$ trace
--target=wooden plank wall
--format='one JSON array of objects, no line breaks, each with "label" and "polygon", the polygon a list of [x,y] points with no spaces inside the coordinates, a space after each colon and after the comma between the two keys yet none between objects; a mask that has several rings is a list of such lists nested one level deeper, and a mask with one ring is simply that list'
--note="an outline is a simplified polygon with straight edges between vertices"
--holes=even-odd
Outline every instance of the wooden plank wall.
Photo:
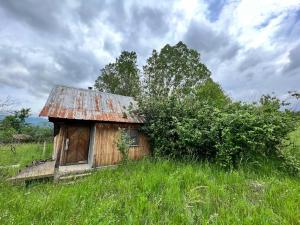
[{"label": "wooden plank wall", "polygon": [[60,126],[56,124],[54,124],[54,129],[55,131],[54,135],[53,150],[52,159],[55,160],[57,159],[59,150],[60,150],[61,146],[62,138],[63,138],[62,134],[63,136],[62,130]]},{"label": "wooden plank wall", "polygon": [[59,130],[54,137],[53,151],[53,155],[52,156],[53,160],[56,160],[56,165],[59,165],[61,160],[61,155],[63,151],[65,135],[65,127],[64,125],[60,125],[58,129],[60,129]]},{"label": "wooden plank wall", "polygon": [[[116,142],[118,138],[119,133],[118,132],[118,127],[127,128],[138,128],[139,125],[133,124],[132,125],[128,124],[115,124],[97,123],[96,126],[95,138],[94,149],[94,166],[100,166],[118,164],[121,160],[121,156],[120,152],[116,149]],[[139,145],[131,147],[129,151],[129,158],[134,160],[142,158],[144,156],[149,154],[150,148],[147,137],[144,134],[140,133],[139,138]]]}]

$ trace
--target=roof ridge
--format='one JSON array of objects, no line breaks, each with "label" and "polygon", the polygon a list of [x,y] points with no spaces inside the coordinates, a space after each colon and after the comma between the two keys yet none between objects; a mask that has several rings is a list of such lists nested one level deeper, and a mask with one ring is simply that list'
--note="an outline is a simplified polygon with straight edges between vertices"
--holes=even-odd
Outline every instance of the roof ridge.
[{"label": "roof ridge", "polygon": [[55,88],[59,88],[62,87],[71,89],[75,89],[84,91],[89,92],[96,92],[106,94],[118,96],[124,97],[131,98],[134,100],[134,97],[130,96],[123,95],[111,93],[109,92],[105,92],[97,90],[90,89],[86,89],[77,87],[73,87],[64,85],[56,85]]}]

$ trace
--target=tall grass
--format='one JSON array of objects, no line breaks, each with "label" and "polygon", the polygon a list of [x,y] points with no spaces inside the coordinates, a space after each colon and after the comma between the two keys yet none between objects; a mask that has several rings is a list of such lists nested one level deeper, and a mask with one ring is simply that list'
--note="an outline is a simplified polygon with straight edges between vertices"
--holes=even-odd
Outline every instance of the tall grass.
[{"label": "tall grass", "polygon": [[296,155],[300,160],[300,128],[294,131],[295,132],[290,133],[291,145],[290,147],[289,145],[289,147],[295,156]]},{"label": "tall grass", "polygon": [[[137,162],[131,162],[113,169],[100,170],[96,171],[90,176],[77,181],[71,184],[46,182],[42,183],[34,183],[29,186],[9,184],[2,179],[0,183],[0,224],[136,224],[252,224],[300,224],[300,179],[296,177],[290,177],[278,170],[273,164],[260,165],[261,169],[256,165],[249,165],[237,171],[227,172],[211,164],[195,162],[183,162],[164,160],[145,159]],[[26,145],[16,154],[23,155],[22,162],[31,161],[32,157],[41,158],[39,149],[34,150],[34,145]],[[16,163],[20,160],[12,156],[6,156],[5,161],[2,157],[3,153],[1,150],[1,161]]]},{"label": "tall grass", "polygon": [[[30,163],[34,160],[46,159],[51,157],[53,145],[48,143],[47,145],[46,143],[45,153],[43,150],[43,144],[19,144],[14,147],[16,147],[15,152],[11,151],[10,146],[8,145],[0,145],[0,179],[5,176],[14,174],[19,170],[17,169],[21,168]],[[6,168],[2,168],[10,165],[19,165],[19,168],[13,168],[12,169]]]},{"label": "tall grass", "polygon": [[30,187],[18,186],[12,186],[6,183],[1,183],[0,204],[0,224],[6,224],[209,224],[300,224],[300,182],[296,179],[274,175],[266,176],[242,170],[228,173],[206,164],[203,165],[165,161],[157,161],[145,160],[112,170],[98,171],[91,176],[71,185],[50,183],[34,184]]}]

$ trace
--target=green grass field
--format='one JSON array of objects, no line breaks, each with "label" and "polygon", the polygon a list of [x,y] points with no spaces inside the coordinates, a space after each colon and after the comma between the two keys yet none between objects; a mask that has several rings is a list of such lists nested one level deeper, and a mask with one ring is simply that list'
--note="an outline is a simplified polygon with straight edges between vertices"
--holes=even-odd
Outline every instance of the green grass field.
[{"label": "green grass field", "polygon": [[16,145],[17,154],[13,154],[12,150],[11,152],[10,150],[10,146],[8,145],[0,147],[0,156],[1,154],[0,161],[0,165],[3,166],[17,164],[21,164],[19,165],[23,166],[32,161],[38,159],[43,159],[51,157],[52,149],[52,144],[46,144],[46,148],[44,154],[43,151],[43,144],[27,144],[25,145]]},{"label": "green grass field", "polygon": [[[95,172],[90,176],[79,180],[72,184],[46,182],[34,183],[28,186],[22,185],[13,185],[6,182],[5,178],[16,171],[0,170],[0,224],[139,224],[268,224],[300,224],[300,177],[290,177],[279,170],[271,163],[250,165],[237,171],[226,172],[211,164],[192,162],[178,162],[163,160],[144,159],[144,160],[123,165],[113,169],[99,170]],[[48,149],[46,155],[41,154],[41,148],[34,145],[23,145],[18,148],[16,155],[6,150],[0,150],[0,165],[14,164],[19,163],[23,165],[35,159],[49,156],[51,152],[51,145]],[[297,146],[300,146],[300,130],[291,134]]]}]

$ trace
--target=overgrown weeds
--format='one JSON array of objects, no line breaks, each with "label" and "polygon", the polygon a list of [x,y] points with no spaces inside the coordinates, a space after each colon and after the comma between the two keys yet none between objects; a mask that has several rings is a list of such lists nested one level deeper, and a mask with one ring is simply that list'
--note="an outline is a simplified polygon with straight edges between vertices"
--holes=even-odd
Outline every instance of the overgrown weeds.
[{"label": "overgrown weeds", "polygon": [[136,162],[131,161],[119,168],[96,171],[90,176],[78,181],[71,185],[65,185],[61,183],[36,183],[27,187],[20,185],[12,185],[0,180],[0,224],[7,224],[154,224],[268,224],[299,224],[300,186],[300,180],[286,175],[269,164],[264,166],[264,170],[254,170],[255,166],[242,165],[239,170],[225,171],[216,165],[208,163],[201,163],[194,161],[180,161],[147,158]]}]

